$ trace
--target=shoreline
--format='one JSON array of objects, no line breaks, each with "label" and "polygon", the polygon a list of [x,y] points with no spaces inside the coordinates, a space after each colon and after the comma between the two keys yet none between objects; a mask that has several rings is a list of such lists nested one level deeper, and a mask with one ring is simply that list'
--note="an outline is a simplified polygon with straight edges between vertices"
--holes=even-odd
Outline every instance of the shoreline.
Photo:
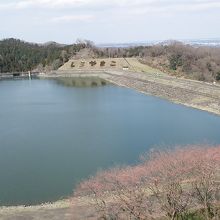
[{"label": "shoreline", "polygon": [[16,209],[21,211],[27,209],[32,210],[36,210],[44,208],[46,209],[48,208],[52,209],[59,208],[68,208],[70,203],[70,199],[62,199],[64,200],[59,200],[52,202],[45,203],[34,205],[27,205],[29,206],[22,205],[6,206],[0,206],[0,212],[3,211],[7,211],[14,210]]},{"label": "shoreline", "polygon": [[118,86],[123,87],[134,90],[143,94],[152,96],[160,98],[168,101],[175,104],[178,104],[195,109],[211,113],[220,116],[220,85],[188,79],[182,78],[178,78],[162,73],[145,73],[126,71],[111,71],[105,70],[100,71],[94,70],[96,71],[58,71],[40,76],[41,79],[49,78],[70,77],[68,78],[77,77],[98,77],[111,83]]},{"label": "shoreline", "polygon": [[[175,104],[184,106],[188,108],[191,108],[196,110],[203,111],[207,113],[213,114],[217,116],[220,116],[220,112],[208,107],[200,107],[195,105],[194,107],[192,104],[190,104],[182,103],[178,101],[174,101],[169,99],[164,98],[166,97],[160,96],[156,96],[151,94],[144,91],[141,91],[136,89],[134,90],[140,93],[145,95],[150,96],[156,97],[160,99],[165,100],[168,102]],[[128,89],[132,89],[132,88],[128,86],[124,86],[116,83],[113,83],[117,86],[123,87]]]},{"label": "shoreline", "polygon": [[[43,73],[41,73],[33,78],[47,79],[45,78],[74,77],[97,77],[101,79],[101,80],[105,80],[117,86],[124,87],[135,90],[146,95],[150,95],[164,99],[176,104],[180,104],[188,107],[204,111],[220,116],[220,84],[213,84],[205,82],[171,76],[156,69],[150,68],[146,68],[146,64],[144,71],[135,70],[135,66],[131,68],[134,70],[110,69],[101,68],[97,69],[75,69],[73,70],[69,69],[68,64],[67,66],[64,65],[61,69],[54,71]],[[8,79],[0,76],[0,80]]]},{"label": "shoreline", "polygon": [[29,206],[24,206],[20,205],[16,206],[1,206],[0,209],[0,219],[2,220],[6,220],[11,219],[9,220],[24,219],[31,219],[35,220],[36,219],[49,220],[53,220],[60,219],[67,220],[71,219],[71,212],[70,208],[71,200],[69,199],[63,199],[65,200],[60,200],[50,203],[46,203],[37,205]]}]

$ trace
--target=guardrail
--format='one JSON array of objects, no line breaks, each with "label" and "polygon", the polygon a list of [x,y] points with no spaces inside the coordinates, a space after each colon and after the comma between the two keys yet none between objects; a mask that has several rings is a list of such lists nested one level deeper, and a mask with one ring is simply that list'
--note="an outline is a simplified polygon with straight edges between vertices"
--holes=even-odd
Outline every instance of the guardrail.
[{"label": "guardrail", "polygon": [[31,78],[36,77],[41,73],[37,72],[12,72],[10,73],[0,73],[0,79],[4,79],[19,78]]}]

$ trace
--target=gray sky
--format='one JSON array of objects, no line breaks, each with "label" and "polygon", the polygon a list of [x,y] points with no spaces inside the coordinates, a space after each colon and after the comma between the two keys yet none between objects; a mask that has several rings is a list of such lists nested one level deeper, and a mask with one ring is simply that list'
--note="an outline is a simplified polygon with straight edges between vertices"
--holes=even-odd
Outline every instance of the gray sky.
[{"label": "gray sky", "polygon": [[115,43],[160,40],[175,39],[220,38],[220,0],[0,0],[0,38],[14,37],[33,42],[45,42],[53,40],[62,43],[72,43],[79,38],[92,40],[97,43]]}]

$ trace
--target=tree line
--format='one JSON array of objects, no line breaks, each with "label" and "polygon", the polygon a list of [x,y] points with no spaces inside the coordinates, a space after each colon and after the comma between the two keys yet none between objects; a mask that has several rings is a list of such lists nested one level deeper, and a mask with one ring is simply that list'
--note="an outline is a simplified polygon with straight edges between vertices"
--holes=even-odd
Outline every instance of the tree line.
[{"label": "tree line", "polygon": [[69,58],[75,54],[82,49],[86,47],[86,42],[79,42],[75,44],[71,45],[60,45],[52,42],[44,45],[35,44],[26,42],[16,39],[10,38],[12,39],[5,39],[0,42],[0,72],[19,72],[28,71],[36,69],[40,70],[44,69],[48,70],[57,69],[70,59]]},{"label": "tree line", "polygon": [[184,77],[202,81],[206,81],[211,82],[216,81],[220,81],[220,48],[200,46],[201,47],[196,47],[184,44],[180,42],[172,41],[151,46],[142,46],[127,48],[106,48],[98,49],[97,52],[99,56],[112,57],[136,57],[142,62],[146,64],[159,69],[170,74],[178,76],[184,76]]},{"label": "tree line", "polygon": [[89,48],[93,52],[93,56],[100,58],[105,58],[110,57],[114,58],[121,57],[136,57],[143,63],[173,75],[180,76],[197,80],[211,82],[220,81],[220,48],[208,47],[200,46],[202,47],[195,47],[178,42],[175,41],[163,43],[151,46],[141,46],[126,48],[101,48],[95,47],[91,41],[79,40],[74,44],[70,45],[61,45],[54,42],[42,45],[32,43],[28,43],[17,39],[6,39],[1,41],[0,42],[0,72],[19,72],[32,70],[36,69],[40,71],[43,70],[53,70],[57,69],[70,59],[70,58],[75,56],[79,51],[85,48]]}]

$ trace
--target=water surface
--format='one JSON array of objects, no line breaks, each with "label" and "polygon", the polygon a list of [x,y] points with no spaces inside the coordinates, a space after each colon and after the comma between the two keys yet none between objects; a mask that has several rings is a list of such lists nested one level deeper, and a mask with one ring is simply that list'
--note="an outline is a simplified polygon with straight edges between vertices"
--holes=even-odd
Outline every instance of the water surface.
[{"label": "water surface", "polygon": [[120,164],[132,164],[138,161],[139,155],[155,146],[163,146],[181,144],[203,143],[220,144],[220,117],[201,111],[174,104],[154,97],[144,95],[131,90],[110,85],[99,87],[88,87],[84,88],[63,86],[52,80],[38,80],[24,81],[0,81],[0,201],[0,205],[34,204],[49,201],[53,201],[71,195],[74,185],[84,178],[94,173],[98,170]]}]

